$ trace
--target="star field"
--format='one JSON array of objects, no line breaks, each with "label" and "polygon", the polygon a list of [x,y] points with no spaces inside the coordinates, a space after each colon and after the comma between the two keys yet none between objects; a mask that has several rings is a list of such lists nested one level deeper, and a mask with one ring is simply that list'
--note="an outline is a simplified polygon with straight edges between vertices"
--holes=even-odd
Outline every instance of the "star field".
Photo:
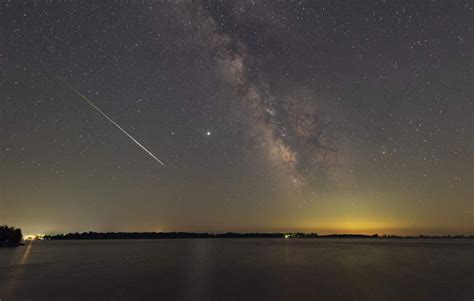
[{"label": "star field", "polygon": [[[472,154],[472,5],[469,1],[399,2],[377,1],[259,1],[121,1],[100,3],[11,1],[2,3],[0,118],[0,222],[21,226],[27,232],[106,231],[293,231],[411,234],[473,234]],[[63,81],[77,89],[167,165],[163,168],[69,88]]]}]

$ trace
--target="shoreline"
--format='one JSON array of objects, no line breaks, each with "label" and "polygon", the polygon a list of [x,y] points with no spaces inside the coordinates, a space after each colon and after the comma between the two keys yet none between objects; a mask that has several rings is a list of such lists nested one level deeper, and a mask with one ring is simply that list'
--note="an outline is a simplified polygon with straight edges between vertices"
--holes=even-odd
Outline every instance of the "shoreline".
[{"label": "shoreline", "polygon": [[339,234],[319,235],[315,233],[235,233],[231,232],[227,233],[204,233],[182,232],[107,232],[103,233],[93,232],[85,232],[81,233],[74,233],[51,235],[46,235],[41,238],[45,240],[113,240],[136,239],[233,239],[253,239],[257,238],[262,239],[278,238],[283,239],[386,239],[474,239],[474,235],[458,235],[436,236],[425,235],[411,236],[383,235],[373,234],[375,235],[353,234]]}]

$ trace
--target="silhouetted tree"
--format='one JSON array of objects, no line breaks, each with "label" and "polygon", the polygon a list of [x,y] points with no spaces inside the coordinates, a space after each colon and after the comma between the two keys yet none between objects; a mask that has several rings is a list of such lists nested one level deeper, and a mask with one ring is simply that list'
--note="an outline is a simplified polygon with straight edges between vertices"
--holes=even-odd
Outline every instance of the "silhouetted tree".
[{"label": "silhouetted tree", "polygon": [[22,234],[21,229],[12,227],[8,227],[7,225],[3,226],[0,226],[0,245],[13,245],[18,244],[21,242],[22,238]]}]

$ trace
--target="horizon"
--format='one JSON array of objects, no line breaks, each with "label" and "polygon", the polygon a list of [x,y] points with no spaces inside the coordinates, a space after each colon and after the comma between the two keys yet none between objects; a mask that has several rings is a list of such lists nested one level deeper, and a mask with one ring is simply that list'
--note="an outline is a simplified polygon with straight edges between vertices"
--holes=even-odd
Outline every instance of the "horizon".
[{"label": "horizon", "polygon": [[200,231],[190,230],[133,230],[119,230],[109,231],[105,230],[101,231],[97,231],[92,229],[86,230],[57,231],[43,232],[24,232],[21,227],[15,227],[22,229],[23,236],[54,235],[61,235],[79,233],[127,233],[187,233],[210,234],[218,234],[233,233],[237,234],[256,233],[263,234],[280,233],[297,233],[325,235],[368,235],[366,236],[376,235],[383,236],[381,235],[406,237],[429,236],[437,236],[441,237],[448,236],[474,236],[474,232],[469,232],[463,233],[436,231],[432,232],[424,231],[418,231],[414,230],[399,232],[387,231],[389,232],[381,231],[359,231],[355,230],[351,231],[337,230],[338,231],[324,230],[320,231],[312,230],[300,230],[296,229],[290,230],[283,230],[281,229],[257,231],[259,230],[252,230],[234,231],[230,230],[216,231],[208,231],[204,230]]}]

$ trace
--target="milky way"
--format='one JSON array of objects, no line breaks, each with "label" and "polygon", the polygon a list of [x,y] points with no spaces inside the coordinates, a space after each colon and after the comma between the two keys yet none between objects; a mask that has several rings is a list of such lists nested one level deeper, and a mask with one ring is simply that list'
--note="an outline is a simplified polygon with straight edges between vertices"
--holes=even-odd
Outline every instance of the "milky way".
[{"label": "milky way", "polygon": [[332,120],[326,111],[326,106],[313,95],[311,91],[295,91],[299,87],[290,87],[289,93],[281,94],[275,94],[265,81],[249,79],[248,74],[249,55],[245,43],[225,33],[219,32],[215,19],[201,6],[190,8],[188,16],[196,30],[198,42],[211,51],[216,61],[220,74],[235,90],[237,100],[241,109],[245,111],[246,121],[256,143],[260,146],[263,153],[279,169],[275,172],[286,173],[290,182],[296,186],[302,185],[316,174],[330,176],[334,174],[333,169],[340,167],[337,153],[341,151],[336,138],[339,120]]}]

